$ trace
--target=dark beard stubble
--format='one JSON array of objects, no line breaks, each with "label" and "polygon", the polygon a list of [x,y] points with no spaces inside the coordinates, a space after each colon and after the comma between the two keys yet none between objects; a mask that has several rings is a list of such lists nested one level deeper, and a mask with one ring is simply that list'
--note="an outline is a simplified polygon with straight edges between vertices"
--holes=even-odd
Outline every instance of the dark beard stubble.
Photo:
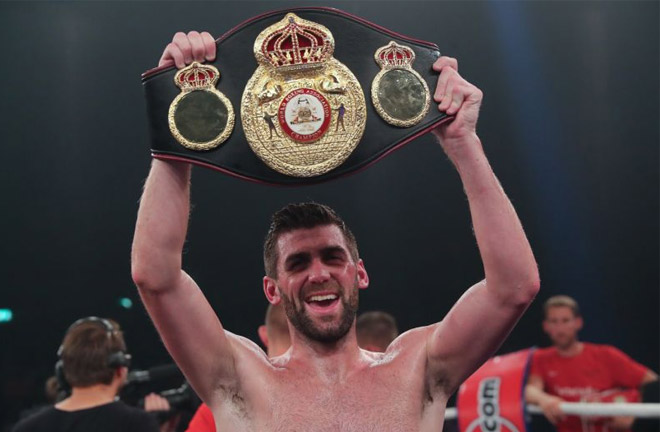
[{"label": "dark beard stubble", "polygon": [[293,326],[306,337],[311,340],[323,343],[333,343],[344,337],[350,329],[355,319],[359,305],[357,282],[352,288],[348,299],[345,298],[344,292],[340,292],[339,300],[342,304],[342,313],[338,325],[331,327],[327,327],[319,328],[307,313],[302,298],[300,310],[298,309],[291,299],[280,290],[280,295],[282,299],[287,317]]}]

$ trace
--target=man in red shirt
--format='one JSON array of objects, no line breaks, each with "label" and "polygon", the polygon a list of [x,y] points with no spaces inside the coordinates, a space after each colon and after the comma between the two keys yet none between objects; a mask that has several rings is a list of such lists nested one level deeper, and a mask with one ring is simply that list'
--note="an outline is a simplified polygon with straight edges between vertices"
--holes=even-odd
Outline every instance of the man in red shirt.
[{"label": "man in red shirt", "polygon": [[538,405],[548,420],[556,426],[559,432],[600,432],[605,429],[628,430],[635,419],[631,417],[583,418],[572,416],[565,416],[559,408],[561,402],[582,402],[615,401],[620,400],[635,401],[638,396],[637,388],[658,379],[656,373],[636,362],[615,347],[578,341],[578,333],[583,324],[578,305],[574,299],[563,295],[549,298],[544,305],[545,318],[543,322],[543,329],[552,341],[553,347],[535,350],[525,396],[527,402]]}]

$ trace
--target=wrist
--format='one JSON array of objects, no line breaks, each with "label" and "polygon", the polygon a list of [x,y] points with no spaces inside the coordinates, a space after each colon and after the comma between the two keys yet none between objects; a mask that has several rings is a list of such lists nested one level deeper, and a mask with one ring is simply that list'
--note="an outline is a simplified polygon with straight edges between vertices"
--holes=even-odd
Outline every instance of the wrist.
[{"label": "wrist", "polygon": [[162,159],[155,157],[152,160],[152,169],[156,169],[165,171],[179,177],[183,177],[189,179],[191,174],[192,168],[192,164],[188,162],[183,161],[166,159]]},{"label": "wrist", "polygon": [[547,394],[545,394],[543,398],[543,400],[542,404],[547,406],[548,405],[552,405],[559,404],[563,400],[555,396]]},{"label": "wrist", "polygon": [[444,149],[447,155],[456,169],[466,188],[468,184],[476,185],[477,184],[482,186],[491,185],[491,177],[492,169],[481,145],[481,142],[475,134],[473,137],[467,138],[457,145]]},{"label": "wrist", "polygon": [[458,165],[478,159],[484,156],[482,144],[480,139],[477,134],[473,132],[459,137],[445,138],[442,142],[442,146],[447,155],[454,164]]}]

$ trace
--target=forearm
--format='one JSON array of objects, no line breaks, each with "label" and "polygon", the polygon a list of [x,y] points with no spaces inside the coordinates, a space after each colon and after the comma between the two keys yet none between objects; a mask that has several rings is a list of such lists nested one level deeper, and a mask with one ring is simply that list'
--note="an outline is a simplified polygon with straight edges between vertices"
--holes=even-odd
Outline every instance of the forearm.
[{"label": "forearm", "polygon": [[526,403],[535,405],[540,406],[549,401],[549,400],[554,397],[546,393],[540,388],[536,386],[532,385],[527,385],[525,388],[525,399]]},{"label": "forearm", "polygon": [[517,215],[510,201],[504,192],[491,167],[483,151],[478,137],[474,134],[465,138],[463,143],[449,154],[460,175],[469,203],[473,226],[483,264],[488,287],[506,299],[525,303],[530,301],[538,291],[539,279],[536,262],[530,246]]},{"label": "forearm", "polygon": [[162,289],[181,276],[181,257],[186,235],[189,214],[190,176],[190,165],[186,164],[161,161],[154,159],[146,182],[139,209],[132,250],[132,267],[133,279],[140,288]]}]

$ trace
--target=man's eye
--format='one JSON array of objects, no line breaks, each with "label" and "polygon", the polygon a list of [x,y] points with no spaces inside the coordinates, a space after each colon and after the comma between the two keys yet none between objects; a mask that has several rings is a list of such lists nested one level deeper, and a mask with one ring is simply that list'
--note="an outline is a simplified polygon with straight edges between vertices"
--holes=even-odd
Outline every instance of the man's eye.
[{"label": "man's eye", "polygon": [[301,261],[292,261],[294,262],[290,262],[288,268],[290,270],[294,270],[299,269],[302,265],[303,262]]}]

